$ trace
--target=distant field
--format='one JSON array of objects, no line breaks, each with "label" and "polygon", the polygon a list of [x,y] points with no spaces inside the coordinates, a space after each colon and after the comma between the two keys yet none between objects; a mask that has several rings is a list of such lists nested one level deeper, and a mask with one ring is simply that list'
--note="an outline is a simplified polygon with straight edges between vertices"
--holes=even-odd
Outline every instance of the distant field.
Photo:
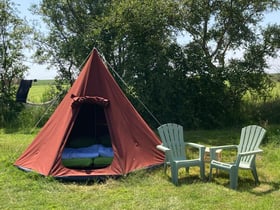
[{"label": "distant field", "polygon": [[[50,90],[51,87],[54,87],[55,80],[38,80],[37,82],[33,82],[32,86],[30,89],[28,97],[28,101],[30,101],[36,103],[44,102],[43,95]],[[271,91],[271,94],[269,99],[267,100],[273,100],[280,97],[280,74],[271,74],[270,77],[276,84],[275,88]],[[247,94],[244,99],[247,100],[252,100],[255,102],[262,102],[257,99],[249,94]]]},{"label": "distant field", "polygon": [[276,73],[278,74],[269,74],[270,78],[274,81],[276,82],[280,82],[280,74]]},{"label": "distant field", "polygon": [[35,103],[39,103],[44,102],[44,94],[45,94],[49,91],[51,87],[54,87],[54,80],[38,80],[37,82],[33,82],[32,86],[29,91],[28,98],[27,96],[27,101]]},{"label": "distant field", "polygon": [[53,85],[55,82],[55,80],[38,80],[35,82],[33,82],[32,86],[36,86],[47,85]]}]

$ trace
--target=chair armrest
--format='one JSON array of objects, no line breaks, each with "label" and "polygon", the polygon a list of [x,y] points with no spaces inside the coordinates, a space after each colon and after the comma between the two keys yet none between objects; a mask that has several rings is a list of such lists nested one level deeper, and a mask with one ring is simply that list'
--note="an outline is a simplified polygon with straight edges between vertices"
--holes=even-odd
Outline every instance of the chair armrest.
[{"label": "chair armrest", "polygon": [[210,160],[215,160],[216,158],[216,151],[220,149],[238,149],[238,145],[223,145],[221,146],[214,146],[209,148],[210,150]]},{"label": "chair armrest", "polygon": [[247,152],[245,152],[239,153],[237,157],[236,164],[238,167],[240,163],[242,157],[246,156],[253,155],[263,152],[263,150],[259,149],[256,150]]},{"label": "chair armrest", "polygon": [[234,149],[238,148],[238,145],[224,145],[222,146],[214,146],[210,147],[210,151],[212,150],[216,150],[215,151],[219,149]]},{"label": "chair armrest", "polygon": [[159,150],[163,151],[165,154],[166,155],[166,159],[169,161],[173,160],[173,155],[172,157],[171,149],[168,148],[162,145],[158,145],[155,147]]},{"label": "chair armrest", "polygon": [[202,161],[204,161],[204,156],[206,147],[203,145],[195,143],[189,142],[185,142],[186,147],[187,146],[190,146],[198,149],[199,151],[199,159]]},{"label": "chair armrest", "polygon": [[188,146],[194,147],[200,149],[201,148],[205,148],[205,146],[200,144],[189,142],[185,142],[185,145]]},{"label": "chair armrest", "polygon": [[245,156],[257,154],[263,152],[263,150],[259,149],[256,150],[247,152],[244,152],[238,154],[241,156]]},{"label": "chair armrest", "polygon": [[156,147],[157,149],[162,151],[166,153],[168,151],[170,151],[170,149],[162,145],[157,145]]}]

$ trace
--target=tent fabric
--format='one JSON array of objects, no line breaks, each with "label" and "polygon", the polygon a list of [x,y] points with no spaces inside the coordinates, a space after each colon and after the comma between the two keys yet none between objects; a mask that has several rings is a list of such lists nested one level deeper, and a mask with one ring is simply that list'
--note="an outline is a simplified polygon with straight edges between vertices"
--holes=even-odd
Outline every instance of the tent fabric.
[{"label": "tent fabric", "polygon": [[[15,162],[14,165],[22,169],[29,171],[34,171],[46,176],[61,177],[85,177],[109,175],[124,175],[132,171],[164,163],[164,155],[156,149],[156,145],[162,144],[158,137],[151,129],[139,114],[121,90],[100,57],[97,50],[94,49],[83,68],[79,76],[47,122],[29,146]],[[62,164],[62,153],[67,142],[73,134],[78,135],[82,135],[87,132],[85,127],[92,130],[90,122],[83,122],[84,119],[89,119],[91,110],[86,107],[97,106],[99,110],[103,110],[104,113],[98,114],[103,117],[106,122],[106,127],[107,131],[110,136],[114,156],[111,165],[104,168],[98,169],[82,170],[67,168]],[[101,132],[102,129],[97,129],[96,133]],[[72,106],[73,103],[77,105]]]},{"label": "tent fabric", "polygon": [[31,88],[33,80],[21,80],[19,87],[16,94],[16,100],[17,102],[21,102],[26,103],[27,98],[30,87]]}]

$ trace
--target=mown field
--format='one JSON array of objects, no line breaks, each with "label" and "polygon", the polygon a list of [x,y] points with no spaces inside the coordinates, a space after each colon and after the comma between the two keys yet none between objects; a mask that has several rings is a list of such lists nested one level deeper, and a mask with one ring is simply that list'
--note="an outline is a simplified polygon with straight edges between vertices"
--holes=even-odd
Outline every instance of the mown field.
[{"label": "mown field", "polygon": [[54,88],[54,80],[38,80],[37,82],[33,82],[32,85],[32,87],[30,88],[28,96],[27,101],[34,103],[40,103],[45,101],[44,98],[46,96],[44,96],[53,86]]},{"label": "mown field", "polygon": [[[220,171],[219,174],[215,174],[214,181],[202,180],[198,177],[199,173],[198,168],[195,167],[190,169],[190,174],[186,174],[184,169],[180,169],[180,176],[179,186],[175,186],[171,183],[170,176],[170,170],[168,169],[167,174],[163,174],[163,167],[159,167],[147,170],[140,170],[118,179],[109,178],[104,182],[93,181],[83,182],[65,182],[56,180],[51,177],[43,177],[35,173],[28,173],[20,170],[13,166],[14,162],[31,142],[39,131],[38,128],[31,133],[24,130],[13,132],[0,129],[0,209],[66,209],[140,209],[213,209],[279,209],[280,203],[280,172],[279,168],[280,162],[280,125],[266,125],[267,133],[266,137],[261,147],[264,152],[257,156],[257,168],[261,185],[255,185],[252,175],[249,171],[239,170],[239,186],[237,191],[229,189],[229,181],[227,173]],[[238,144],[241,126],[240,128],[217,130],[198,130],[185,132],[185,140],[200,143],[208,146],[215,145]],[[233,152],[222,151],[222,160],[229,161],[233,160]],[[208,176],[209,170],[209,163],[206,163],[206,176]],[[43,87],[37,87],[42,91]],[[36,94],[41,95],[40,90]],[[36,89],[35,84],[32,88]],[[31,95],[36,95],[35,92]]]},{"label": "mown field", "polygon": [[[38,131],[33,134],[13,133],[5,133],[2,129],[0,133],[0,183],[1,187],[0,196],[0,208],[3,209],[142,209],[237,209],[278,209],[280,205],[280,171],[278,166],[280,161],[279,144],[279,134],[276,127],[276,133],[268,132],[268,143],[262,145],[263,153],[257,157],[257,167],[261,184],[256,186],[249,171],[240,171],[239,176],[239,187],[237,191],[229,189],[229,185],[228,174],[221,171],[219,173],[212,182],[200,180],[198,176],[199,172],[195,167],[190,169],[190,174],[186,175],[185,170],[180,170],[180,183],[177,187],[172,184],[170,180],[170,170],[167,171],[167,176],[163,172],[163,168],[159,167],[154,169],[138,171],[118,179],[109,179],[103,183],[93,182],[64,182],[56,180],[50,177],[43,177],[34,173],[28,173],[20,170],[13,166],[15,160],[33,139]],[[232,130],[190,131],[185,133],[186,138],[193,141],[208,145],[230,144],[238,142],[239,132],[238,128]],[[228,153],[223,151],[223,160],[230,159],[233,157]],[[209,170],[209,166],[206,162],[206,176],[208,176]]]}]

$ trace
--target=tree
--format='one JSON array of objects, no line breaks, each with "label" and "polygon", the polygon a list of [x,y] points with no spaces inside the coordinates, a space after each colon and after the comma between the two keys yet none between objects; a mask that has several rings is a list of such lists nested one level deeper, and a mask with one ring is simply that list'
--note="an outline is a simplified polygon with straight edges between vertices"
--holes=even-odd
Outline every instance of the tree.
[{"label": "tree", "polygon": [[47,32],[41,33],[37,33],[38,35],[36,39],[37,51],[35,55],[39,62],[46,62],[53,68],[57,68],[59,74],[57,78],[60,82],[63,81],[72,84],[80,69],[83,62],[92,49],[96,44],[97,40],[93,39],[94,33],[94,29],[99,26],[98,21],[104,12],[106,12],[106,8],[110,1],[88,0],[70,0],[72,1],[43,0],[40,5],[33,5],[33,12],[36,14],[41,16],[48,29]]},{"label": "tree", "polygon": [[[205,120],[210,124],[215,124],[214,119],[225,124],[225,120],[220,119],[223,116],[227,116],[229,123],[238,119],[242,97],[249,91],[265,95],[267,88],[271,87],[271,83],[267,75],[264,70],[267,66],[266,57],[274,54],[277,49],[277,32],[280,26],[274,26],[273,28],[261,29],[260,23],[264,16],[265,12],[270,10],[279,9],[279,0],[271,1],[253,0],[249,1],[229,0],[225,1],[213,0],[203,0],[199,1],[189,0],[184,0],[179,3],[181,3],[181,11],[184,18],[182,23],[185,31],[191,38],[189,43],[185,46],[188,58],[191,54],[200,54],[200,63],[203,63],[204,68],[199,68],[199,65],[195,64],[194,71],[189,72],[190,77],[187,79],[199,78],[202,90],[200,100],[208,102],[202,106],[208,107],[201,112],[204,116],[211,115],[211,117]],[[235,51],[239,52],[244,51],[244,58],[235,58],[231,56]],[[208,111],[209,106],[215,108],[220,111]],[[187,60],[190,65],[193,61]],[[197,104],[201,107],[201,101]],[[208,92],[211,90],[212,94]]]},{"label": "tree", "polygon": [[[79,71],[79,67],[93,47],[97,48],[104,56],[115,74],[121,76],[117,80],[126,82],[129,86],[123,86],[123,89],[134,94],[133,101],[140,98],[149,108],[151,112],[163,122],[171,121],[183,124],[186,127],[201,127],[220,126],[234,122],[238,120],[242,98],[247,91],[265,94],[264,89],[271,86],[264,70],[267,64],[265,58],[274,55],[279,46],[279,42],[277,38],[278,26],[262,29],[258,26],[265,12],[279,7],[279,1],[252,1],[228,0],[224,1],[214,0],[181,0],[177,1],[167,0],[109,0],[105,1],[95,0],[69,0],[63,1],[43,0],[37,10],[49,28],[49,32],[44,38],[39,40],[39,49],[37,55],[41,58],[48,59],[52,66],[57,66],[59,70],[61,79],[66,79],[71,83]],[[184,46],[177,42],[177,33],[186,32],[190,38],[188,43]],[[231,57],[232,52],[244,50],[243,59]],[[147,120],[149,114],[145,113],[142,107],[135,104]]]},{"label": "tree", "polygon": [[23,75],[27,70],[27,66],[23,65],[24,56],[23,52],[26,48],[25,39],[30,32],[29,28],[27,26],[22,19],[21,19],[16,15],[17,11],[14,4],[8,0],[0,0],[0,11],[1,15],[0,24],[0,47],[1,51],[0,64],[0,121],[1,125],[3,125],[14,117],[15,111],[19,109],[19,104],[15,104],[15,87],[14,83],[17,79],[21,79]]},{"label": "tree", "polygon": [[[175,41],[175,29],[178,18],[176,14],[176,4],[172,1],[147,0],[139,1],[130,0],[112,1],[62,1],[44,0],[37,10],[49,27],[50,32],[44,40],[40,39],[40,47],[37,55],[42,58],[47,58],[52,64],[52,66],[60,64],[59,69],[61,78],[67,79],[74,78],[73,70],[77,68],[87,56],[93,47],[96,47],[104,56],[113,69],[130,85],[123,88],[131,91],[136,92],[138,96],[154,110],[158,109],[158,102],[154,101],[159,90],[163,90],[161,82],[155,83],[157,79],[163,78],[167,81],[170,79],[164,77],[165,71],[173,72],[169,62],[168,55]],[[171,84],[167,82],[167,89],[171,89]]]},{"label": "tree", "polygon": [[[151,122],[155,122],[141,104],[137,104],[137,99],[139,99],[147,105],[151,113],[165,121],[168,117],[167,116],[171,117],[170,112],[165,111],[175,108],[180,104],[171,99],[172,97],[176,98],[174,94],[168,93],[174,91],[174,85],[179,82],[174,77],[175,73],[171,59],[172,53],[178,53],[182,50],[176,46],[176,33],[177,23],[180,17],[176,11],[178,10],[177,5],[174,1],[160,0],[143,0],[141,1],[127,0],[113,2],[108,14],[102,23],[101,36],[97,38],[100,44],[100,48],[109,62],[118,73],[133,89],[136,94],[136,99],[131,97],[138,110]],[[166,113],[166,117],[159,117],[162,113]],[[103,34],[107,34],[103,39]],[[174,102],[175,106],[172,104],[169,102]]]}]

